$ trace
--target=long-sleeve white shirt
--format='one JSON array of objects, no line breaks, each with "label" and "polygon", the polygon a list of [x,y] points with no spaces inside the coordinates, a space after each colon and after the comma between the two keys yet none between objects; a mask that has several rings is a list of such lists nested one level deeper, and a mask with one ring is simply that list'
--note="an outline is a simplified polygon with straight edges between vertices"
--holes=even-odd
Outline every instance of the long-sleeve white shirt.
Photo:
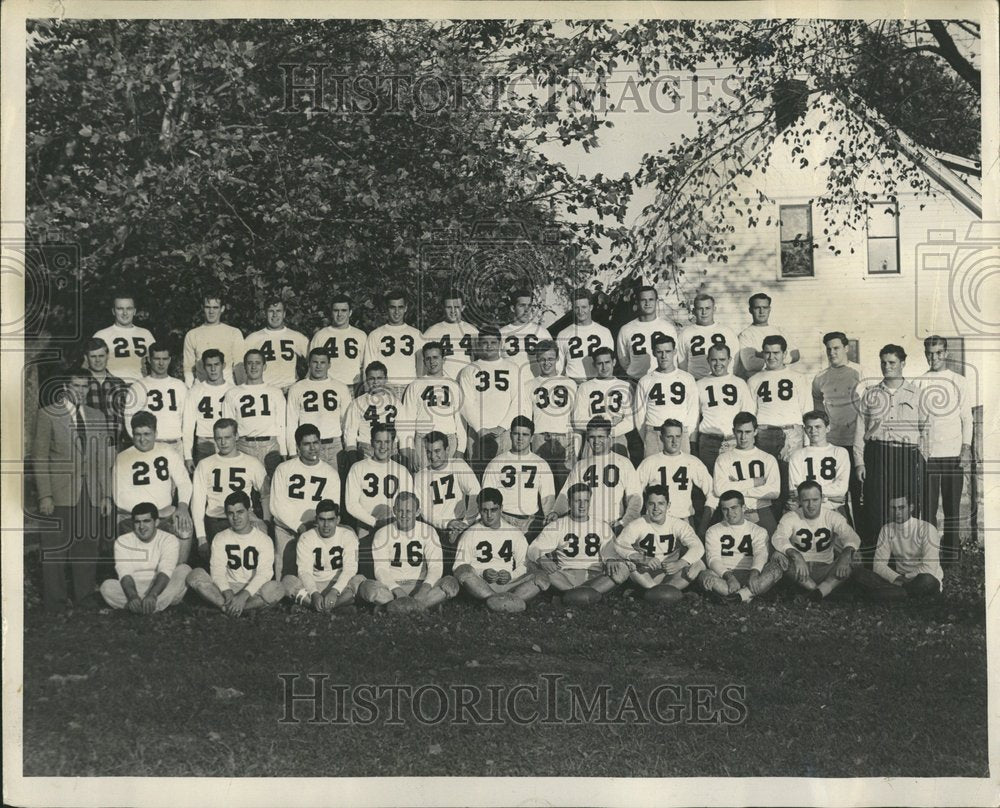
[{"label": "long-sleeve white shirt", "polygon": [[404,420],[415,433],[425,434],[431,431],[439,431],[446,435],[455,435],[457,440],[457,451],[461,452],[465,450],[467,436],[462,415],[462,390],[458,382],[448,376],[433,377],[424,376],[414,380],[408,385],[403,396]]},{"label": "long-sleeve white shirt", "polygon": [[297,380],[297,360],[306,358],[309,347],[309,341],[305,335],[286,326],[278,329],[266,328],[254,332],[245,338],[245,350],[256,349],[262,351],[266,363],[263,378],[264,382],[285,390]]},{"label": "long-sleeve white shirt", "polygon": [[651,485],[662,485],[667,487],[669,494],[668,514],[674,517],[685,519],[695,514],[692,497],[693,488],[699,488],[705,498],[705,506],[714,509],[718,502],[714,489],[713,477],[701,460],[688,453],[681,452],[675,455],[660,452],[644,459],[638,469],[640,491]]},{"label": "long-sleeve white shirt", "polygon": [[808,446],[795,450],[789,458],[788,484],[789,488],[789,502],[794,505],[797,501],[796,486],[807,480],[814,480],[821,485],[824,504],[834,507],[839,507],[845,503],[850,481],[850,458],[845,448],[828,444],[822,447]]},{"label": "long-sleeve white shirt", "polygon": [[635,426],[635,418],[636,406],[634,389],[628,381],[616,378],[604,379],[594,378],[580,384],[577,389],[573,414],[573,424],[577,430],[585,432],[587,424],[592,417],[603,416],[612,422],[612,437],[620,437],[632,431]]},{"label": "long-sleeve white shirt", "polygon": [[788,368],[775,370],[765,370],[753,375],[747,384],[756,402],[756,415],[760,426],[775,426],[779,427],[802,424],[802,418],[812,407],[811,382],[806,376]]},{"label": "long-sleeve white shirt", "polygon": [[689,433],[693,432],[697,426],[699,415],[698,388],[694,377],[685,371],[676,368],[670,372],[651,371],[640,379],[636,393],[635,410],[636,428],[641,431],[644,426],[659,428],[666,419],[673,418],[678,419]]},{"label": "long-sleeve white shirt", "polygon": [[324,347],[330,355],[329,377],[340,381],[350,387],[360,381],[362,366],[362,355],[368,335],[360,329],[352,326],[341,328],[329,326],[317,331],[310,342],[309,349]]},{"label": "long-sleeve white shirt", "polygon": [[959,456],[963,445],[971,445],[973,433],[973,419],[972,410],[975,403],[975,396],[970,394],[970,385],[966,377],[946,368],[936,372],[929,370],[917,379],[922,395],[922,403],[928,414],[930,423],[929,454],[931,458]]},{"label": "long-sleeve white shirt", "polygon": [[781,490],[779,467],[774,457],[756,447],[744,450],[735,448],[718,456],[713,473],[714,492],[717,498],[728,490],[736,490],[744,495],[746,508],[751,511],[770,506],[772,501],[780,496]]},{"label": "long-sleeve white shirt", "polygon": [[221,351],[224,355],[224,376],[230,383],[234,383],[233,370],[234,366],[242,363],[245,352],[243,335],[239,329],[224,323],[202,324],[190,330],[185,335],[183,346],[183,364],[184,380],[188,388],[192,386],[197,378],[202,378],[204,373],[200,369],[201,358],[204,351],[213,348]]},{"label": "long-sleeve white shirt", "polygon": [[183,415],[183,454],[185,460],[191,460],[193,447],[195,439],[214,439],[214,423],[222,417],[222,404],[225,394],[233,386],[224,380],[219,385],[213,385],[205,381],[197,381],[187,393]]},{"label": "long-sleeve white shirt", "polygon": [[710,526],[706,532],[705,541],[706,564],[711,571],[721,575],[733,570],[754,570],[761,571],[768,560],[770,544],[766,530],[745,519],[740,525],[732,525],[722,522]]},{"label": "long-sleeve white shirt", "polygon": [[552,337],[548,329],[534,322],[527,323],[511,323],[500,328],[502,344],[501,353],[511,360],[520,367],[531,365],[534,360],[533,351],[538,343],[544,341],[551,341]]},{"label": "long-sleeve white shirt", "polygon": [[335,378],[329,377],[325,379],[316,380],[307,378],[294,383],[288,391],[286,410],[286,454],[292,455],[296,454],[295,431],[300,425],[309,424],[316,426],[323,440],[341,437],[343,433],[343,424],[347,410],[352,400],[349,389],[345,383]]},{"label": "long-sleeve white shirt", "polygon": [[366,339],[363,354],[363,367],[374,361],[380,361],[386,366],[389,384],[404,386],[416,378],[418,374],[417,357],[424,342],[423,336],[418,329],[404,323],[397,325],[385,324],[371,332]]},{"label": "long-sleeve white shirt", "polygon": [[727,437],[733,435],[733,419],[739,412],[746,411],[752,413],[756,413],[756,401],[744,380],[732,374],[727,374],[722,376],[706,376],[697,381],[701,419],[698,428],[700,434],[710,433]]},{"label": "long-sleeve white shirt", "polygon": [[153,537],[147,542],[142,541],[134,532],[125,533],[116,539],[114,547],[115,570],[119,580],[127,576],[132,578],[140,595],[146,592],[158,574],[172,575],[177,565],[179,553],[178,538],[162,530],[157,530]]},{"label": "long-sleeve white shirt", "polygon": [[940,563],[940,534],[932,524],[911,516],[904,524],[889,522],[882,526],[878,539],[873,564],[873,571],[892,583],[900,575],[907,579],[921,573],[929,574],[943,583],[943,573]]},{"label": "long-sleeve white shirt", "polygon": [[652,340],[659,335],[673,337],[676,346],[678,339],[676,327],[669,321],[657,317],[645,323],[637,318],[620,327],[616,341],[617,356],[620,366],[631,379],[638,380],[650,370],[657,365],[652,358]]},{"label": "long-sleeve white shirt", "polygon": [[588,519],[578,521],[567,515],[549,523],[529,546],[526,557],[529,564],[536,564],[541,556],[550,556],[561,569],[588,569],[596,573],[603,570],[605,560],[616,557],[613,531],[609,522],[593,515]]},{"label": "long-sleeve white shirt", "polygon": [[843,516],[833,510],[821,509],[819,516],[814,519],[808,519],[798,511],[789,511],[783,515],[772,537],[772,545],[777,552],[785,553],[790,549],[796,549],[806,562],[831,563],[837,554],[847,547],[860,548],[860,538]]},{"label": "long-sleeve white shirt", "polygon": [[478,332],[476,327],[464,321],[456,323],[441,321],[429,327],[423,334],[423,343],[438,342],[442,345],[443,360],[443,371],[450,378],[455,379],[463,368],[474,360],[475,352],[475,344]]},{"label": "long-sleeve white shirt", "polygon": [[237,592],[245,588],[251,597],[257,593],[264,584],[273,579],[274,547],[272,539],[256,527],[251,527],[248,533],[239,534],[229,528],[217,533],[211,544],[210,571],[212,580],[221,591],[231,590]]},{"label": "long-sleeve white shirt", "polygon": [[224,504],[225,498],[232,492],[243,491],[250,495],[255,490],[260,497],[264,495],[267,476],[263,463],[255,457],[238,451],[228,456],[216,453],[200,461],[195,468],[193,476],[191,513],[196,537],[203,538],[207,536],[205,520],[206,516],[218,519],[225,517]]},{"label": "long-sleeve white shirt", "polygon": [[657,524],[645,516],[635,519],[624,528],[614,542],[617,555],[629,561],[647,563],[654,560],[658,562],[682,560],[689,565],[698,561],[704,556],[704,546],[687,521],[667,514],[663,523]]},{"label": "long-sleeve white shirt", "polygon": [[730,349],[732,356],[736,357],[739,347],[739,340],[735,331],[727,326],[716,323],[705,326],[690,324],[681,329],[677,346],[677,363],[697,379],[710,375],[707,353],[712,346],[718,344],[726,344]]},{"label": "long-sleeve white shirt", "polygon": [[629,459],[615,452],[607,452],[602,455],[587,455],[577,461],[567,478],[559,497],[556,510],[562,514],[569,510],[568,490],[577,483],[587,484],[592,489],[591,512],[595,518],[611,523],[621,518],[623,523],[627,523],[639,515],[642,491],[637,472]]},{"label": "long-sleeve white shirt", "polygon": [[157,440],[164,441],[179,440],[183,438],[183,418],[189,389],[179,380],[172,377],[158,378],[147,376],[133,383],[127,392],[124,420],[126,430],[130,437],[132,433],[131,422],[132,415],[140,411],[147,411],[155,415],[157,420],[156,431]]},{"label": "long-sleeve white shirt", "polygon": [[223,397],[223,412],[225,417],[234,419],[238,425],[238,436],[243,437],[272,437],[276,439],[280,451],[284,453],[287,449],[286,430],[286,399],[281,389],[274,386],[261,383],[253,385],[240,385],[232,387]]},{"label": "long-sleeve white shirt", "polygon": [[397,419],[402,417],[404,409],[401,401],[389,387],[380,390],[363,394],[348,403],[343,422],[343,442],[346,449],[355,449],[359,443],[371,444],[371,428],[375,423],[390,424],[397,426],[397,438],[402,445],[409,433],[404,424],[396,425]]},{"label": "long-sleeve white shirt", "polygon": [[485,571],[490,570],[497,572],[505,571],[515,580],[526,572],[526,559],[529,546],[522,532],[511,525],[503,524],[497,528],[491,528],[479,523],[472,526],[462,533],[457,546],[454,568],[467,563],[480,578]]},{"label": "long-sleeve white shirt", "polygon": [[296,546],[296,556],[298,576],[308,596],[322,591],[333,582],[335,588],[341,588],[358,572],[358,540],[354,531],[339,523],[334,533],[330,538],[323,538],[315,527],[299,535]]},{"label": "long-sleeve white shirt", "polygon": [[443,575],[443,551],[433,526],[418,520],[410,531],[401,531],[397,523],[393,522],[381,528],[375,533],[372,543],[372,554],[375,579],[391,590],[398,587],[410,591],[418,581],[433,587]]},{"label": "long-sleeve white shirt", "polygon": [[793,351],[798,350],[784,330],[771,324],[763,325],[750,324],[739,335],[739,348],[738,353],[734,354],[734,371],[743,378],[747,378],[758,372],[763,370],[765,366],[763,358],[757,358],[756,353],[763,350],[763,340],[770,336],[781,336],[785,338],[787,346],[785,354],[789,361]]},{"label": "long-sleeve white shirt", "polygon": [[149,330],[134,325],[123,327],[115,323],[96,332],[93,337],[104,340],[108,347],[108,359],[106,369],[108,373],[130,383],[142,378],[142,367],[149,348],[156,340]]},{"label": "long-sleeve white shirt", "polygon": [[462,458],[451,457],[441,469],[434,469],[428,465],[419,471],[414,478],[414,491],[419,498],[421,505],[421,518],[438,528],[443,529],[453,520],[464,520],[477,511],[476,498],[480,490],[480,483],[474,472]]},{"label": "long-sleeve white shirt", "polygon": [[540,512],[548,513],[553,507],[556,493],[553,474],[547,461],[530,451],[519,454],[509,451],[495,457],[488,465],[483,474],[483,486],[497,489],[503,496],[502,512],[520,516],[528,516]]},{"label": "long-sleeve white shirt", "polygon": [[605,347],[615,351],[615,343],[612,333],[606,326],[593,321],[586,325],[580,325],[574,322],[557,334],[556,341],[561,353],[565,358],[564,374],[580,382],[596,376],[592,353],[599,347]]},{"label": "long-sleeve white shirt", "polygon": [[374,526],[377,521],[389,518],[396,496],[403,491],[414,492],[414,483],[409,471],[396,461],[390,460],[381,462],[372,458],[365,458],[354,463],[349,470],[345,488],[344,505],[347,512],[364,525]]},{"label": "long-sleeve white shirt", "polygon": [[535,377],[526,382],[526,398],[531,402],[531,409],[526,414],[533,418],[536,434],[549,432],[564,435],[572,430],[571,419],[578,387],[575,381],[564,375]]},{"label": "long-sleeve white shirt", "polygon": [[270,509],[274,519],[292,531],[296,531],[301,525],[315,519],[315,506],[324,499],[331,499],[339,505],[341,497],[341,486],[339,474],[333,466],[321,460],[311,465],[296,456],[279,464],[275,469],[271,482],[270,493]]},{"label": "long-sleeve white shirt", "polygon": [[134,506],[142,502],[151,502],[158,508],[161,517],[174,511],[174,490],[177,494],[177,503],[186,505],[190,503],[192,495],[191,479],[179,454],[169,447],[156,444],[149,452],[143,452],[134,446],[122,451],[115,459],[115,505],[121,511],[130,512]]},{"label": "long-sleeve white shirt", "polygon": [[509,430],[511,419],[522,410],[523,391],[520,385],[520,376],[518,366],[508,359],[502,357],[494,360],[481,359],[469,365],[460,372],[458,380],[462,393],[462,413],[470,428],[477,432],[483,429],[500,427]]}]

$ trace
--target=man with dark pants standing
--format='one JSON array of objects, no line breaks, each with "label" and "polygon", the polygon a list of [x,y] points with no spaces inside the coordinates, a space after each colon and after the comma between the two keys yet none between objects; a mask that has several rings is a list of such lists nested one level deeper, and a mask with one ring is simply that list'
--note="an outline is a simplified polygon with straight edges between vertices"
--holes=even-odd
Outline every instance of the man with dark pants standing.
[{"label": "man with dark pants standing", "polygon": [[61,389],[53,403],[42,407],[37,417],[32,456],[41,516],[53,516],[58,526],[42,533],[43,599],[46,610],[56,611],[65,608],[67,600],[66,564],[72,568],[73,600],[76,605],[99,605],[95,592],[99,539],[103,533],[111,536],[109,515],[113,512],[110,484],[110,473],[114,460],[114,446],[106,415],[85,404],[90,387],[91,372],[83,367],[66,370]]}]

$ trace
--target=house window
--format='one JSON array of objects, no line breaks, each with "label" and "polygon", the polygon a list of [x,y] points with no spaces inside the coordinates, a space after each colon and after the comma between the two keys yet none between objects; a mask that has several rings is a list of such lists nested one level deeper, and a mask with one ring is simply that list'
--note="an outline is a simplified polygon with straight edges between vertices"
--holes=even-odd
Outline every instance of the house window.
[{"label": "house window", "polygon": [[900,274],[899,254],[898,207],[895,202],[879,202],[869,205],[867,235],[868,273],[872,275]]},{"label": "house window", "polygon": [[849,362],[856,364],[860,364],[860,344],[858,339],[849,339],[847,349]]},{"label": "house window", "polygon": [[780,222],[781,278],[814,277],[812,228],[811,215],[811,204],[804,205],[783,205],[779,207]]}]

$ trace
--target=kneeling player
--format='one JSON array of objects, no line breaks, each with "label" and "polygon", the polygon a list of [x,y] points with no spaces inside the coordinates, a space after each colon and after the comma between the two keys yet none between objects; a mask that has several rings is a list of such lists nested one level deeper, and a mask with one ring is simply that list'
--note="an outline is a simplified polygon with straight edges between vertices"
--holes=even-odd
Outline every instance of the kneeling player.
[{"label": "kneeling player", "polygon": [[769,543],[767,531],[745,518],[745,499],[740,491],[728,490],[719,497],[723,521],[710,527],[705,535],[706,570],[698,577],[703,590],[727,601],[746,602],[770,589],[782,579],[783,571],[777,560],[769,560]]},{"label": "kneeling player", "polygon": [[529,571],[526,562],[528,544],[521,530],[502,521],[503,496],[496,488],[485,488],[476,496],[481,521],[464,531],[459,540],[455,561],[454,576],[464,591],[473,598],[486,601],[487,606],[496,611],[524,611],[527,601],[549,587],[545,573]]},{"label": "kneeling player", "polygon": [[704,548],[688,521],[669,515],[669,489],[662,485],[651,485],[644,490],[644,515],[629,523],[615,541],[615,552],[629,563],[631,580],[645,592],[644,599],[648,601],[673,602],[680,599],[682,590],[688,587],[706,569],[703,562]]},{"label": "kneeling player", "polygon": [[353,604],[358,588],[366,579],[358,573],[358,538],[352,529],[339,524],[340,508],[331,499],[322,499],[315,508],[315,528],[308,529],[299,536],[296,547],[297,575],[285,575],[281,582],[286,595],[301,604],[309,603],[317,612],[327,612],[335,608]]},{"label": "kneeling player", "polygon": [[627,580],[629,573],[628,563],[615,555],[612,526],[605,520],[591,517],[590,508],[592,494],[590,486],[584,482],[569,486],[567,493],[570,513],[547,525],[527,550],[527,561],[546,574],[552,587],[565,594],[564,601],[567,605],[588,605]]},{"label": "kneeling player", "polygon": [[823,508],[823,495],[821,486],[812,480],[801,482],[797,488],[799,511],[786,512],[771,538],[775,553],[774,559],[782,568],[786,577],[808,590],[813,599],[822,600],[835,588],[851,577],[855,554],[860,546],[860,538],[843,516],[833,510]]},{"label": "kneeling player", "polygon": [[362,601],[378,606],[389,604],[391,611],[425,610],[455,596],[460,588],[453,576],[443,576],[443,553],[435,528],[424,522],[417,522],[420,506],[418,496],[406,490],[397,496],[393,505],[394,521],[376,531],[372,544],[372,552],[375,581],[366,580],[360,584],[358,595]]},{"label": "kneeling player", "polygon": [[214,538],[211,547],[210,574],[201,569],[195,569],[188,575],[187,584],[209,602],[231,616],[238,616],[245,610],[269,607],[279,602],[285,594],[281,585],[273,580],[274,547],[271,539],[251,523],[252,514],[250,498],[244,491],[235,491],[226,496],[224,509],[231,528],[219,532]]}]

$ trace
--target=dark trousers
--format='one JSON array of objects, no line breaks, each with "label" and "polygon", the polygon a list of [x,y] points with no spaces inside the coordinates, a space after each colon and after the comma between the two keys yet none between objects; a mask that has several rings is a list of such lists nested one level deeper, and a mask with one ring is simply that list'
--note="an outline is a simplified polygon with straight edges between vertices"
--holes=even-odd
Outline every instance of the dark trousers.
[{"label": "dark trousers", "polygon": [[927,573],[918,574],[900,586],[891,583],[873,571],[862,567],[856,567],[852,574],[853,580],[867,592],[872,597],[879,600],[892,600],[906,598],[916,598],[933,596],[940,593],[940,582],[933,576]]},{"label": "dark trousers", "polygon": [[782,459],[782,451],[785,445],[785,433],[782,428],[768,425],[759,427],[756,442],[758,448],[772,455],[777,462],[780,478],[780,496],[773,501],[772,510],[775,522],[779,521],[784,512],[788,497],[789,475],[787,460]]},{"label": "dark trousers", "polygon": [[67,570],[72,580],[73,600],[77,602],[95,592],[97,581],[97,566],[100,559],[100,539],[110,537],[110,526],[107,517],[102,516],[98,507],[92,505],[84,492],[76,506],[56,506],[52,517],[59,525],[41,533],[43,589],[43,600],[46,608],[57,609],[65,605],[68,598]]},{"label": "dark trousers", "polygon": [[195,437],[192,449],[192,459],[195,466],[202,460],[212,455],[216,454],[216,446],[214,440],[205,438]]},{"label": "dark trousers", "polygon": [[882,526],[889,520],[888,503],[894,497],[907,496],[914,505],[914,513],[919,514],[925,472],[923,456],[914,445],[870,440],[865,444],[864,455],[866,474],[863,489],[864,502],[862,524],[859,532],[861,539],[861,557],[870,568],[877,539]]},{"label": "dark trousers", "polygon": [[720,451],[721,446],[724,441],[724,437],[720,434],[716,433],[699,433],[697,444],[697,456],[707,468],[710,475],[714,475],[714,467]]},{"label": "dark trousers", "polygon": [[959,529],[960,525],[960,506],[964,482],[964,473],[958,456],[930,458],[927,460],[923,487],[922,518],[938,527],[938,504],[940,499],[943,512],[943,522],[940,526],[941,540],[941,550],[940,555],[942,562],[954,561],[958,560],[960,547]]}]

